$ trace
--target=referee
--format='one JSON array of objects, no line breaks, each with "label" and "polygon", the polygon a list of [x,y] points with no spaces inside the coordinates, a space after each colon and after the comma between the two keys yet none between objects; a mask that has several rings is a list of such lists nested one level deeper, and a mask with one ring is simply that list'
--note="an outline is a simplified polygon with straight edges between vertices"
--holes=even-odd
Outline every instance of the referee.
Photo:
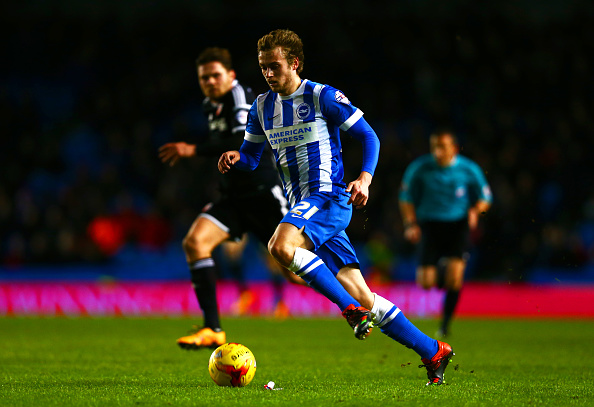
[{"label": "referee", "polygon": [[[455,310],[463,283],[464,273],[468,256],[469,230],[477,227],[479,215],[484,214],[489,208],[492,202],[492,194],[484,174],[480,167],[473,161],[459,154],[459,148],[456,136],[450,130],[440,130],[430,136],[430,154],[423,155],[412,162],[405,170],[399,195],[399,204],[404,227],[404,237],[413,244],[420,243],[419,262],[416,278],[417,283],[426,290],[436,286],[446,289],[441,325],[437,335],[443,337],[447,336],[450,321]],[[446,270],[442,278],[438,273],[438,265]]]}]

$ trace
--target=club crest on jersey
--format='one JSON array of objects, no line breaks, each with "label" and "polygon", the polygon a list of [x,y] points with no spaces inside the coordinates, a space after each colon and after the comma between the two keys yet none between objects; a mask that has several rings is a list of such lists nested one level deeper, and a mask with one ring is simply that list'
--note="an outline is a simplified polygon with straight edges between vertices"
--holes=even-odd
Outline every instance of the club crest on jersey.
[{"label": "club crest on jersey", "polygon": [[338,102],[345,104],[350,105],[350,102],[348,98],[341,92],[337,90],[335,93],[335,100]]},{"label": "club crest on jersey", "polygon": [[310,115],[311,109],[310,105],[306,103],[302,103],[297,107],[296,112],[296,114],[299,119],[304,120]]},{"label": "club crest on jersey", "polygon": [[236,114],[236,119],[238,123],[242,125],[246,125],[248,117],[248,112],[245,110],[239,110]]}]

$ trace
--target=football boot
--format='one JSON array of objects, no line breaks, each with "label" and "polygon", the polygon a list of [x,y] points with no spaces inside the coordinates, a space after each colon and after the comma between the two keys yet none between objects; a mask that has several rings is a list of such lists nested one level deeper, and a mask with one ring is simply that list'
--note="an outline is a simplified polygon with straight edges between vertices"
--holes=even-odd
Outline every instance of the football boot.
[{"label": "football boot", "polygon": [[450,345],[444,342],[438,341],[438,351],[430,360],[425,358],[421,359],[423,364],[418,366],[421,368],[426,368],[429,381],[426,385],[440,385],[444,383],[444,372],[452,358],[455,355]]},{"label": "football boot", "polygon": [[341,313],[346,319],[349,324],[353,329],[356,338],[362,340],[366,338],[371,332],[373,325],[371,314],[369,310],[361,306],[357,307],[351,304]]},{"label": "football boot", "polygon": [[182,337],[177,340],[177,344],[183,349],[194,350],[205,348],[215,348],[226,343],[226,335],[224,331],[220,331],[216,332],[210,328],[206,327],[198,330],[194,333],[190,335]]}]

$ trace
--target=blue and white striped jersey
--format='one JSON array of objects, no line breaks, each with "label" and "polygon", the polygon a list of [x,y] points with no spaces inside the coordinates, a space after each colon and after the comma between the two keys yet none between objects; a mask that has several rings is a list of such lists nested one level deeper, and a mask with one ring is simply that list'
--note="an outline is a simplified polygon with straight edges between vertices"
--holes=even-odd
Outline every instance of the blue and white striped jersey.
[{"label": "blue and white striped jersey", "polygon": [[253,143],[264,143],[267,139],[272,148],[287,197],[291,206],[315,192],[332,192],[333,186],[344,188],[343,178],[344,174],[339,130],[347,131],[363,116],[363,112],[352,105],[343,93],[332,87],[307,80],[303,80],[296,92],[289,96],[282,96],[271,91],[258,96],[250,110],[244,139]]}]

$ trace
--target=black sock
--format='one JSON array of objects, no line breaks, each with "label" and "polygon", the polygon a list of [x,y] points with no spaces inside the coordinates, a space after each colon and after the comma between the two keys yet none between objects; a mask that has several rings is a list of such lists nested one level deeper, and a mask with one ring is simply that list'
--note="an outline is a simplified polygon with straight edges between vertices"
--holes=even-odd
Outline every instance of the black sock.
[{"label": "black sock", "polygon": [[445,282],[446,278],[447,266],[448,265],[447,260],[442,259],[441,258],[436,266],[437,280],[437,288],[441,289],[445,288]]},{"label": "black sock", "polygon": [[213,258],[206,258],[190,263],[189,265],[193,287],[199,304],[204,316],[204,326],[217,331],[221,331],[216,293],[217,272]]},{"label": "black sock", "polygon": [[451,319],[453,315],[458,302],[459,296],[460,291],[456,290],[447,290],[445,297],[443,311],[443,318],[441,328],[442,332],[446,333]]}]

